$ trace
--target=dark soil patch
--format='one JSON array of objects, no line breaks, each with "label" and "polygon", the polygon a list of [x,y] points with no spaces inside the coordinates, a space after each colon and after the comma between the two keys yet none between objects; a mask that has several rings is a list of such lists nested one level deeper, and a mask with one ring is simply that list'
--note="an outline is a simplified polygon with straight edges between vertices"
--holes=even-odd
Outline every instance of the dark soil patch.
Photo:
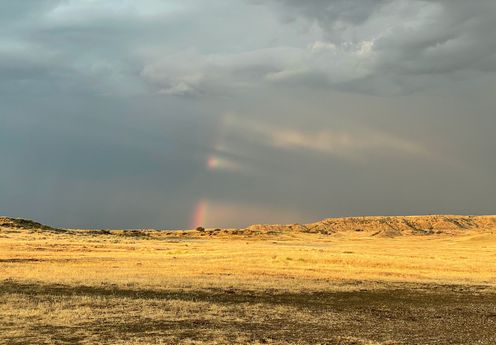
[{"label": "dark soil patch", "polygon": [[[234,343],[238,335],[243,334],[249,342],[289,344],[366,344],[371,341],[387,344],[496,344],[496,294],[472,287],[427,285],[411,287],[343,292],[293,293],[233,291],[216,290],[206,291],[167,291],[123,289],[108,287],[20,284],[13,281],[0,282],[0,294],[20,294],[43,301],[69,296],[93,296],[110,300],[120,298],[135,299],[196,301],[228,306],[229,315],[218,320],[204,319],[200,313],[194,313],[185,319],[149,319],[146,314],[137,318],[110,323],[88,321],[83,327],[111,342],[117,334],[122,338],[138,336],[142,334],[154,334],[160,337],[173,336],[178,340],[212,341],[220,333]],[[75,344],[82,340],[76,330],[54,327],[48,327],[55,342],[63,343],[69,341]],[[243,305],[262,305],[266,322],[255,321],[243,313]],[[302,320],[289,314],[284,318],[272,316],[278,306],[284,306],[309,316]],[[10,343],[22,343],[14,339]]]}]

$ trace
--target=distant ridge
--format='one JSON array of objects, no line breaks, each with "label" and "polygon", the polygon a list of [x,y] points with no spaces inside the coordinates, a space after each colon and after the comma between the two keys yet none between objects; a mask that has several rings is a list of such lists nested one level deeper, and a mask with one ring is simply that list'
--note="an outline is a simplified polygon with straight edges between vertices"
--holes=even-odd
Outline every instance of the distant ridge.
[{"label": "distant ridge", "polygon": [[[193,235],[218,235],[221,231],[225,234],[240,234],[251,235],[264,234],[271,235],[296,232],[328,235],[350,233],[362,233],[367,236],[392,237],[411,235],[456,234],[477,230],[482,231],[496,231],[496,216],[438,215],[428,215],[424,216],[371,216],[336,218],[328,218],[317,222],[306,224],[256,224],[243,229],[204,229],[200,231],[189,231]],[[31,229],[35,230],[68,231],[41,224],[31,220],[6,217],[0,216],[0,228]],[[122,230],[125,234],[137,236],[148,235],[157,231],[151,230]],[[178,233],[184,233],[189,232],[185,231],[159,231],[164,234],[174,236]],[[94,232],[99,230],[85,230]],[[108,229],[105,233],[110,233]]]},{"label": "distant ridge", "polygon": [[314,223],[306,224],[276,225],[262,225],[264,224],[252,225],[247,229],[251,230],[264,232],[277,231],[297,231],[301,232],[329,234],[348,232],[368,232],[375,236],[394,237],[409,234],[435,234],[456,232],[480,229],[489,230],[496,230],[496,216],[472,216],[450,215],[429,215],[425,216],[372,216],[337,218],[328,218]]}]

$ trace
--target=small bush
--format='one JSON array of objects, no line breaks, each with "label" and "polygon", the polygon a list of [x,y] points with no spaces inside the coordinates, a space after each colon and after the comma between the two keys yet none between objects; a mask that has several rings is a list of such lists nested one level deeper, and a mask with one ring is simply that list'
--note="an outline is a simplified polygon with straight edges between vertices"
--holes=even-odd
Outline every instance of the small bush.
[{"label": "small bush", "polygon": [[196,230],[197,231],[201,232],[205,232],[205,228],[200,226],[201,227],[197,227]]}]

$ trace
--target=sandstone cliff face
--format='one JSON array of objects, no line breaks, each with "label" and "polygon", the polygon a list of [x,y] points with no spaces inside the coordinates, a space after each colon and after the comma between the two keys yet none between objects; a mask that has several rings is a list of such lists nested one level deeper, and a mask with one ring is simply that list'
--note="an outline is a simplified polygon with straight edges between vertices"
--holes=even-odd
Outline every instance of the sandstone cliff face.
[{"label": "sandstone cliff face", "polygon": [[496,230],[496,216],[468,216],[446,215],[433,215],[429,216],[385,216],[363,217],[333,218],[324,219],[318,222],[307,224],[277,225],[252,225],[247,229],[265,232],[275,231],[280,232],[288,232],[295,231],[313,233],[331,234],[345,232],[367,232],[374,236],[381,236],[392,237],[406,235],[439,234],[444,233],[455,233],[479,229],[480,230]]}]

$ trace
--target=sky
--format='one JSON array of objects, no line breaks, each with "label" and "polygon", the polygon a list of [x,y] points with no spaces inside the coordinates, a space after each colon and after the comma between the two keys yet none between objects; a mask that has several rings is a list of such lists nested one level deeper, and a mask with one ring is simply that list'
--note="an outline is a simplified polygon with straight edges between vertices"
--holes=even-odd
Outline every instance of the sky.
[{"label": "sky", "polygon": [[257,223],[291,223],[312,222],[327,217],[365,215],[460,214],[494,214],[496,202],[496,1],[490,0],[142,0],[26,0],[0,2],[0,214],[33,219],[52,225],[79,228],[147,228],[242,227]]}]

